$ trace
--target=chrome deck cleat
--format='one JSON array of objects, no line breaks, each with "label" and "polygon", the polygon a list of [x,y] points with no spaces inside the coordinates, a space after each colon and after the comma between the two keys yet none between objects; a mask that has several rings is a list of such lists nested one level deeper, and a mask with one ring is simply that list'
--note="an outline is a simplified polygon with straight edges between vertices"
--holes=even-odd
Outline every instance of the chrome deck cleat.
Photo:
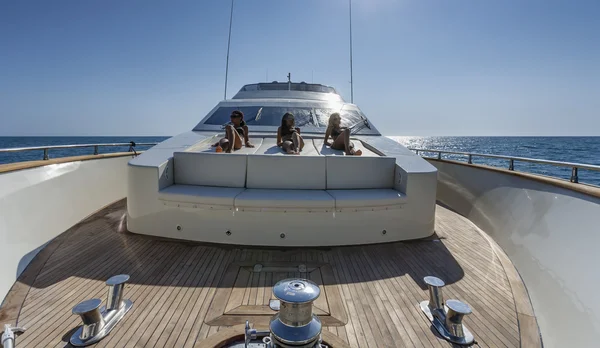
[{"label": "chrome deck cleat", "polygon": [[15,347],[15,338],[25,332],[26,328],[18,327],[13,327],[9,324],[5,324],[3,333],[2,331],[1,334],[1,343],[2,347],[7,348],[11,348]]},{"label": "chrome deck cleat", "polygon": [[92,299],[86,300],[78,304],[73,308],[72,313],[80,316],[82,320],[83,324],[70,338],[71,345],[76,346],[86,346],[96,343],[108,335],[110,332],[131,308],[133,304],[129,299],[123,300],[124,285],[129,279],[129,275],[122,275],[112,276],[105,282],[108,287],[107,303],[106,307],[101,307],[102,300],[98,299]]},{"label": "chrome deck cleat", "polygon": [[441,279],[432,276],[424,277],[424,282],[428,285],[430,300],[420,302],[420,308],[431,322],[441,336],[448,341],[461,345],[470,345],[474,343],[474,338],[471,332],[462,323],[464,316],[472,313],[471,308],[465,303],[453,299],[449,300],[444,304],[442,292],[442,287],[446,285]]}]

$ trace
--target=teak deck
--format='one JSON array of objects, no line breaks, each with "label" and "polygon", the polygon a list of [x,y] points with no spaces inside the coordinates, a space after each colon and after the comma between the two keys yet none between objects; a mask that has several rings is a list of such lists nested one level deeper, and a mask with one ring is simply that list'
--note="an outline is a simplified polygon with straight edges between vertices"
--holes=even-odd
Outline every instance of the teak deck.
[{"label": "teak deck", "polygon": [[[0,311],[0,321],[9,321],[13,317],[28,330],[17,339],[17,347],[64,347],[81,320],[70,311],[81,300],[106,297],[105,279],[124,272],[132,276],[124,295],[135,303],[132,309],[110,334],[97,347],[180,347],[205,346],[208,339],[227,327],[239,325],[248,319],[257,325],[264,325],[274,313],[268,306],[272,285],[278,280],[289,277],[305,277],[319,283],[323,294],[314,304],[315,311],[322,319],[329,336],[336,335],[350,347],[450,347],[449,343],[438,337],[417,304],[429,297],[422,277],[432,274],[441,278],[448,284],[443,290],[445,299],[454,298],[467,302],[474,312],[463,321],[474,334],[479,346],[506,347],[539,346],[539,335],[526,292],[515,270],[501,250],[468,220],[441,206],[437,206],[436,235],[426,240],[362,246],[284,250],[195,244],[176,241],[154,239],[124,231],[126,205],[124,199],[96,213],[53,240],[34,260],[15,284]],[[253,272],[257,262],[263,266],[261,272]],[[306,265],[306,272],[300,273],[298,265]]]}]

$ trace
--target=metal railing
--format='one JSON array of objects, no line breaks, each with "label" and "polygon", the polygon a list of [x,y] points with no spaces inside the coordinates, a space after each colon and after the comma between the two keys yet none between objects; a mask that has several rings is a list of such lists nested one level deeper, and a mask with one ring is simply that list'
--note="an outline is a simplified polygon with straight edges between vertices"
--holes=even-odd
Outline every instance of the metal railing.
[{"label": "metal railing", "polygon": [[19,152],[30,151],[43,150],[43,160],[49,160],[49,150],[56,149],[90,148],[93,147],[94,149],[94,155],[99,155],[99,147],[122,147],[129,146],[128,152],[135,152],[135,146],[153,146],[158,143],[140,143],[130,142],[128,143],[111,143],[89,144],[76,144],[62,145],[42,146],[30,147],[8,148],[0,149],[0,153]]},{"label": "metal railing", "polygon": [[519,157],[498,155],[452,151],[432,149],[425,149],[409,148],[409,150],[415,151],[417,154],[425,152],[426,153],[437,153],[437,159],[442,159],[442,154],[450,154],[467,156],[467,160],[468,164],[472,164],[472,157],[479,157],[499,159],[503,159],[508,160],[508,170],[514,170],[514,161],[551,165],[571,168],[571,174],[570,181],[574,183],[579,183],[578,173],[578,169],[583,169],[595,171],[600,171],[600,166],[598,165],[583,164],[579,163],[556,161]]}]

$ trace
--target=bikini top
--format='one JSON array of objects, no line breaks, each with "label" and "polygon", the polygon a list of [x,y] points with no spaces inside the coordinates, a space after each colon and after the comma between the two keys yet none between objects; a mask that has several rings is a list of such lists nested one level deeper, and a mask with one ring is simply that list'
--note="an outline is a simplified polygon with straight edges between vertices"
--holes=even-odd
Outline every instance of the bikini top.
[{"label": "bikini top", "polygon": [[294,133],[298,131],[296,129],[295,127],[291,128],[286,128],[280,127],[281,131],[280,132],[281,136],[289,135]]},{"label": "bikini top", "polygon": [[331,132],[331,136],[334,137],[336,137],[340,135],[342,131],[340,128],[333,128]]}]

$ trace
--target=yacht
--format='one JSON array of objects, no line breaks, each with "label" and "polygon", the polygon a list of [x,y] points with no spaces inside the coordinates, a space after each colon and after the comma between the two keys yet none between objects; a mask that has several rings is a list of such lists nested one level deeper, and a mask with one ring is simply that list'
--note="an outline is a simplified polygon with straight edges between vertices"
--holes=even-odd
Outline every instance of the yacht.
[{"label": "yacht", "polygon": [[[593,298],[600,278],[595,271],[600,188],[578,183],[578,170],[600,170],[598,166],[495,155],[408,148],[382,135],[357,105],[345,101],[332,86],[287,81],[244,85],[233,98],[219,102],[193,129],[138,153],[133,142],[127,152],[98,154],[101,144],[72,145],[95,148],[92,155],[50,159],[53,147],[1,149],[5,151],[45,151],[43,160],[0,165],[0,233],[3,243],[0,272],[0,319],[3,347],[53,347],[76,346],[119,347],[433,347],[471,346],[490,347],[596,347],[600,330],[600,304]],[[252,144],[231,153],[218,153],[213,145],[223,137],[232,112],[242,110]],[[362,156],[350,156],[323,143],[330,114],[339,112],[356,148],[362,150]],[[305,144],[299,156],[285,154],[277,144],[277,131],[284,113],[292,113]],[[521,161],[571,167],[571,181],[514,171],[514,162]],[[477,164],[476,159],[483,156],[506,159],[506,169]],[[463,161],[445,159],[446,152],[465,157]]]}]

